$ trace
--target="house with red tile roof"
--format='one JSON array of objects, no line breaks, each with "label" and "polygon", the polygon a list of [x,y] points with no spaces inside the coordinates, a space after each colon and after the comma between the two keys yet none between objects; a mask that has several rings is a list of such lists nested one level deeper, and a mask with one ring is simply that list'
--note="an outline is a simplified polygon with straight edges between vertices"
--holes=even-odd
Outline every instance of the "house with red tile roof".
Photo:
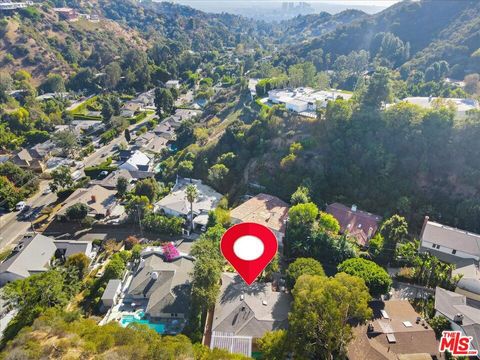
[{"label": "house with red tile roof", "polygon": [[347,235],[354,237],[359,245],[362,246],[367,247],[370,239],[374,236],[380,225],[382,218],[378,215],[373,214],[362,210],[358,210],[356,204],[349,207],[339,203],[332,203],[326,207],[326,212],[334,216],[338,220],[340,227],[340,232]]}]

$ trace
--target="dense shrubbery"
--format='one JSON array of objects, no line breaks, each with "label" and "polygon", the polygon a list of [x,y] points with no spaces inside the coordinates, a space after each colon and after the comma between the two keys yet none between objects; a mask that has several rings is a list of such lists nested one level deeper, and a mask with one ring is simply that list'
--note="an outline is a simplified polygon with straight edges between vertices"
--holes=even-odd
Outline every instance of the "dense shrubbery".
[{"label": "dense shrubbery", "polygon": [[142,221],[144,228],[155,233],[171,235],[172,236],[181,234],[183,224],[186,223],[184,219],[177,217],[169,217],[157,214],[151,213],[147,213]]},{"label": "dense shrubbery", "polygon": [[124,328],[115,321],[103,326],[98,326],[94,320],[81,318],[79,312],[65,312],[54,309],[45,312],[28,328],[21,332],[15,340],[8,345],[2,354],[8,358],[29,359],[36,359],[40,353],[49,358],[64,359],[69,358],[73,354],[82,354],[82,357],[93,358],[150,360],[157,359],[188,359],[211,360],[246,359],[240,355],[233,355],[221,350],[211,350],[199,344],[193,344],[185,335],[169,336],[162,336],[145,326],[139,325],[134,325]]}]

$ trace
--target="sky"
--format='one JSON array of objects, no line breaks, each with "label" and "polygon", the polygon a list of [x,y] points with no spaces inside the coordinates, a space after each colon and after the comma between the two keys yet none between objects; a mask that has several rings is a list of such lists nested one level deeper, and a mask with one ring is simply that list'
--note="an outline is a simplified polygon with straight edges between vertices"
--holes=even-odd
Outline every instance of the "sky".
[{"label": "sky", "polygon": [[252,8],[252,6],[258,10],[261,8],[279,9],[282,2],[292,2],[297,4],[300,2],[306,2],[313,6],[315,12],[326,11],[332,13],[336,13],[348,9],[356,9],[372,13],[378,12],[394,4],[401,0],[169,0],[209,12],[220,12],[224,11],[228,12],[244,14],[244,9]]}]

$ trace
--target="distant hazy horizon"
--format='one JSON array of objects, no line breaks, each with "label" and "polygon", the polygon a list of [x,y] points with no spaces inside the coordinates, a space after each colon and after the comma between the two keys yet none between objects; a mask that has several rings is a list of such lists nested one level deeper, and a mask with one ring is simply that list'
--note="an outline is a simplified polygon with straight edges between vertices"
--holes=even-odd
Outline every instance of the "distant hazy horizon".
[{"label": "distant hazy horizon", "polygon": [[293,1],[285,0],[171,0],[172,2],[190,6],[201,11],[217,13],[222,12],[227,12],[249,16],[244,10],[253,9],[260,10],[276,9],[280,10],[283,3],[291,3],[298,4],[303,2],[310,5],[313,13],[324,11],[334,14],[347,9],[356,9],[364,11],[368,13],[376,13],[400,1],[400,0],[320,0]]}]

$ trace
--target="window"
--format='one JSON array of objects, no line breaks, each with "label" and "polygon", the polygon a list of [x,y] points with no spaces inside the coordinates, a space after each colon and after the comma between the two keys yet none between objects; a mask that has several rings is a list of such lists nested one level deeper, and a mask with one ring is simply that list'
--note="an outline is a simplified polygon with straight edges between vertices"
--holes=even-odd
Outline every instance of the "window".
[{"label": "window", "polygon": [[432,248],[435,248],[437,246],[434,244],[432,244]]},{"label": "window", "polygon": [[455,250],[452,250],[452,254],[456,254],[457,250],[453,249]]}]

